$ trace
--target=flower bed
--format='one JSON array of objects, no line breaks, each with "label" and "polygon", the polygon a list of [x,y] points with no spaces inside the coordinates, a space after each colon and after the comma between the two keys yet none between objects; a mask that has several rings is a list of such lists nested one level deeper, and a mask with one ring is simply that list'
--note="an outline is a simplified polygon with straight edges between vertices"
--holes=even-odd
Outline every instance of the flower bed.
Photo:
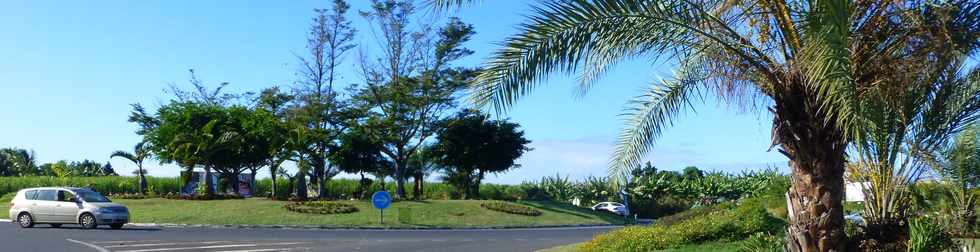
[{"label": "flower bed", "polygon": [[498,201],[491,201],[489,202],[485,202],[481,204],[481,207],[491,210],[513,214],[525,215],[530,216],[538,216],[542,214],[541,212],[537,210],[530,207],[519,205]]},{"label": "flower bed", "polygon": [[330,201],[298,201],[296,202],[291,202],[284,205],[284,208],[290,211],[302,213],[319,214],[334,214],[351,213],[359,211],[356,207],[350,204]]},{"label": "flower bed", "polygon": [[116,199],[125,199],[130,200],[139,199],[143,199],[156,198],[145,194],[129,193],[111,193],[105,196],[109,197],[107,198]]},{"label": "flower bed", "polygon": [[209,196],[202,194],[190,195],[186,195],[169,193],[161,196],[163,198],[177,200],[217,200],[240,199],[244,199],[244,197],[240,195],[217,195],[219,194]]}]

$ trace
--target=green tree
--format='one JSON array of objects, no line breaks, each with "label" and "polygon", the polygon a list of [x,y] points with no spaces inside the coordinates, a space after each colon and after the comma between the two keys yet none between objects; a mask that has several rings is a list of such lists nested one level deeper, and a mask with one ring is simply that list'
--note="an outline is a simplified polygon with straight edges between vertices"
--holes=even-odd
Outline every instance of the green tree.
[{"label": "green tree", "polygon": [[146,193],[147,187],[147,182],[145,176],[145,172],[143,168],[143,163],[145,159],[149,158],[151,154],[149,149],[145,142],[140,142],[135,145],[132,152],[128,152],[120,150],[113,152],[110,156],[110,158],[118,157],[123,158],[132,162],[137,166],[138,183],[139,188],[138,189],[141,194]]},{"label": "green tree", "polygon": [[378,41],[383,51],[375,63],[362,57],[361,64],[366,80],[366,85],[360,89],[354,99],[368,114],[368,119],[364,121],[365,127],[380,129],[372,133],[380,134],[372,137],[382,143],[382,153],[391,161],[396,185],[396,197],[406,198],[404,182],[408,175],[408,162],[435,132],[434,125],[454,104],[454,95],[473,74],[473,70],[451,66],[452,62],[473,53],[462,46],[474,33],[472,26],[453,18],[443,27],[437,31],[433,31],[428,24],[421,24],[418,30],[411,29],[410,21],[416,11],[411,1],[373,0],[371,11],[361,13],[380,30]]},{"label": "green tree", "polygon": [[[382,188],[384,188],[384,177],[388,175],[385,171],[391,166],[390,162],[385,157],[382,153],[381,145],[377,140],[372,138],[371,129],[355,125],[348,131],[340,137],[341,141],[336,150],[332,151],[330,161],[342,171],[347,173],[356,174],[360,174],[363,182],[365,173],[377,175]],[[355,195],[360,198],[363,198],[366,189],[363,184],[359,191],[362,195]]]},{"label": "green tree", "polygon": [[66,160],[62,160],[57,162],[50,165],[50,168],[52,172],[53,172],[55,176],[65,178],[63,177],[68,177],[73,175],[72,172],[73,172],[70,168]]},{"label": "green tree", "polygon": [[25,176],[40,175],[36,161],[36,154],[32,151],[24,149],[10,148],[0,149],[0,176]]},{"label": "green tree", "polygon": [[704,173],[695,166],[688,166],[683,169],[683,174],[685,179],[699,179],[704,177]]},{"label": "green tree", "polygon": [[[910,186],[917,182],[938,154],[965,126],[973,124],[980,114],[980,67],[969,70],[965,76],[959,74],[963,66],[962,52],[954,50],[941,50],[933,53],[947,60],[916,62],[907,72],[891,77],[893,81],[890,85],[876,85],[864,91],[869,94],[862,102],[860,111],[868,123],[860,131],[862,136],[851,145],[857,154],[848,166],[850,175],[862,183],[865,199],[863,216],[869,226],[865,230],[865,239],[875,239],[878,244],[901,244],[906,242],[909,219],[912,213],[913,199]],[[977,41],[953,41],[951,45],[960,45]]]},{"label": "green tree", "polygon": [[267,142],[266,165],[269,169],[272,183],[270,197],[274,200],[278,198],[277,185],[278,172],[282,163],[293,157],[294,153],[289,147],[288,138],[287,140],[289,130],[286,115],[287,110],[286,106],[294,97],[281,92],[278,87],[273,87],[262,90],[256,104],[256,112],[247,125],[247,128],[250,134]]},{"label": "green tree", "polygon": [[524,137],[524,132],[518,129],[518,124],[500,120],[491,120],[489,116],[475,110],[463,110],[451,118],[447,119],[440,131],[433,149],[432,154],[435,159],[445,170],[446,174],[445,179],[456,187],[462,199],[473,198],[479,198],[479,186],[486,174],[504,172],[518,166],[514,161],[521,157],[526,151],[531,150],[526,146],[531,142]]},{"label": "green tree", "polygon": [[[507,108],[539,84],[551,72],[582,72],[580,86],[585,90],[594,87],[597,79],[614,64],[630,58],[649,56],[676,66],[676,77],[656,84],[635,99],[627,113],[630,118],[621,136],[610,172],[615,183],[643,158],[666,126],[694,100],[713,94],[736,104],[767,104],[773,116],[773,145],[791,161],[792,181],[788,202],[790,210],[786,249],[790,251],[840,251],[845,249],[842,205],[845,150],[851,140],[855,139],[864,120],[857,111],[865,88],[887,82],[887,78],[906,70],[906,62],[944,60],[929,52],[953,47],[948,38],[967,38],[975,40],[980,21],[980,3],[973,1],[849,1],[845,0],[705,1],[670,0],[666,1],[620,0],[598,1],[544,1],[513,36],[503,43],[504,47],[491,57],[472,87],[474,100],[480,105],[491,104],[499,110]],[[431,0],[432,5],[442,8],[462,5],[473,0]],[[976,48],[975,42],[965,47]]]},{"label": "green tree", "polygon": [[[340,78],[336,68],[343,60],[347,52],[354,47],[353,40],[356,31],[346,17],[350,7],[346,1],[334,0],[331,10],[316,9],[317,16],[313,19],[307,43],[308,54],[299,58],[301,65],[297,100],[301,103],[296,109],[295,122],[309,129],[304,133],[311,146],[297,150],[303,152],[299,159],[305,159],[302,163],[311,166],[313,174],[312,178],[317,186],[319,199],[326,195],[326,182],[338,171],[327,162],[331,146],[336,145],[338,135],[345,130],[346,103],[334,89],[335,81]],[[301,191],[306,191],[306,182],[298,185]],[[306,173],[299,173],[296,177],[304,177]],[[303,193],[301,199],[305,199],[305,193]]]}]

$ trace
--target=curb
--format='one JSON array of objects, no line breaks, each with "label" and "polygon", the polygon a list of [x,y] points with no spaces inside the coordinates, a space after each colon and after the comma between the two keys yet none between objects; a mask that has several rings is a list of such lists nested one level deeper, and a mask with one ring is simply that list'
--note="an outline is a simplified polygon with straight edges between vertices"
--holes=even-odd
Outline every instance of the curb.
[{"label": "curb", "polygon": [[341,226],[319,225],[261,225],[239,224],[226,224],[222,225],[206,224],[184,224],[162,223],[128,223],[127,226],[140,227],[175,228],[204,228],[227,229],[290,229],[313,230],[431,230],[435,231],[442,230],[506,230],[535,229],[586,228],[610,228],[621,227],[623,225],[605,224],[555,225],[519,226],[497,226],[475,227],[427,226],[384,227],[358,226]]},{"label": "curb", "polygon": [[12,222],[12,220],[8,219],[0,219],[0,222]]}]

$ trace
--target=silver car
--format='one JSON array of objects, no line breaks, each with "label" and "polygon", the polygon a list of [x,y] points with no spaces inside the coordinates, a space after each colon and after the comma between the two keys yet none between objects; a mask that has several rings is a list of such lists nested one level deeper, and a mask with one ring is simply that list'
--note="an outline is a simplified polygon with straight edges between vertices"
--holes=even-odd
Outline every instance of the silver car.
[{"label": "silver car", "polygon": [[85,188],[59,187],[44,187],[42,188],[32,188],[20,190],[10,203],[9,215],[12,222],[17,222],[22,228],[29,228],[37,224],[49,224],[53,227],[59,227],[63,224],[78,224],[87,229],[93,229],[100,225],[108,225],[115,230],[121,228],[129,221],[129,212],[125,206],[112,202],[107,198],[99,193]]}]

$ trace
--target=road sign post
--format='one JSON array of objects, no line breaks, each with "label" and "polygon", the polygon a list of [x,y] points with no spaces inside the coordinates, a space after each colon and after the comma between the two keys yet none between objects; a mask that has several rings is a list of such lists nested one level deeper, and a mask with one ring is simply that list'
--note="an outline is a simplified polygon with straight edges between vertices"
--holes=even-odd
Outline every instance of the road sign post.
[{"label": "road sign post", "polygon": [[383,225],[384,209],[390,206],[392,199],[389,193],[385,191],[378,191],[372,195],[372,202],[375,208],[379,209],[381,214],[380,220]]}]

